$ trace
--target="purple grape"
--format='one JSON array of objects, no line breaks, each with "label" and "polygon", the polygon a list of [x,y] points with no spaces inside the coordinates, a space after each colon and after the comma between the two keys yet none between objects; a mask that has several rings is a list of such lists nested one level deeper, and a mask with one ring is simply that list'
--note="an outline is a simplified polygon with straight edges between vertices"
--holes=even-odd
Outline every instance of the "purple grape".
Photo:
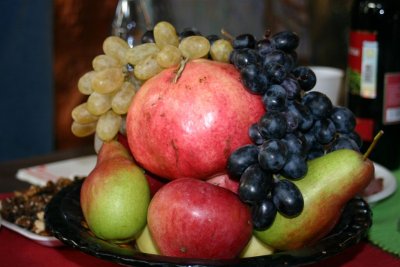
[{"label": "purple grape", "polygon": [[287,105],[286,101],[287,95],[286,91],[282,86],[278,85],[271,85],[267,90],[263,96],[262,100],[265,106],[267,111],[281,111],[285,110]]},{"label": "purple grape", "polygon": [[252,142],[257,145],[262,145],[264,141],[264,139],[259,131],[258,127],[258,123],[253,123],[249,128],[249,136]]},{"label": "purple grape", "polygon": [[353,132],[354,129],[356,124],[356,120],[354,115],[352,111],[346,107],[345,107],[338,106],[334,107],[331,113],[330,118],[333,122],[335,125],[337,132],[342,133],[348,133]]},{"label": "purple grape", "polygon": [[227,162],[227,172],[231,178],[239,180],[242,174],[249,166],[258,162],[258,155],[259,151],[257,146],[253,145],[246,145],[237,149],[232,153],[230,155]]},{"label": "purple grape", "polygon": [[303,156],[300,154],[290,154],[288,157],[286,162],[282,169],[282,175],[283,175],[287,178],[297,180],[302,178],[306,175],[308,168],[305,156]]},{"label": "purple grape", "polygon": [[256,41],[253,35],[249,34],[242,34],[238,36],[233,40],[232,45],[234,49],[253,48],[255,47]]},{"label": "purple grape", "polygon": [[336,129],[334,123],[329,119],[322,119],[317,121],[316,121],[313,127],[312,131],[313,131],[317,141],[318,142],[322,144],[327,144],[333,140],[335,136],[336,132]]},{"label": "purple grape", "polygon": [[298,47],[300,41],[299,37],[296,33],[289,31],[283,31],[275,34],[271,37],[271,38],[275,45],[277,49],[280,49],[286,52],[294,50]]},{"label": "purple grape", "polygon": [[285,116],[283,113],[274,111],[270,111],[263,115],[260,120],[258,126],[259,126],[259,130],[262,136],[267,139],[271,139],[274,138],[279,139],[283,138],[285,134],[287,129],[287,125]]},{"label": "purple grape", "polygon": [[277,182],[274,187],[272,194],[273,203],[278,211],[280,213],[284,216],[289,217],[295,217],[299,215],[302,211],[304,207],[304,200],[302,195],[300,191],[296,185],[292,182],[286,179],[284,179]]},{"label": "purple grape", "polygon": [[252,220],[254,229],[260,231],[265,230],[269,227],[271,226],[275,219],[277,212],[277,210],[275,206],[270,199],[265,199],[251,207]]},{"label": "purple grape", "polygon": [[304,95],[302,102],[304,106],[307,106],[314,118],[319,119],[325,118],[329,117],[333,108],[333,106],[331,100],[324,94],[320,92],[316,91],[311,91]]},{"label": "purple grape", "polygon": [[245,170],[241,176],[239,186],[238,195],[242,201],[250,204],[261,201],[261,200],[265,199],[267,195],[271,192],[274,181],[271,173],[263,170],[258,164],[255,164],[250,166]]},{"label": "purple grape", "polygon": [[308,91],[312,89],[315,86],[316,82],[316,76],[315,74],[310,68],[302,66],[301,66],[294,68],[292,71],[292,73],[299,83],[300,86],[303,91]]},{"label": "purple grape", "polygon": [[263,169],[275,173],[280,171],[286,162],[287,156],[287,149],[285,144],[281,140],[275,139],[269,139],[260,147],[260,151],[258,157],[258,162]]}]

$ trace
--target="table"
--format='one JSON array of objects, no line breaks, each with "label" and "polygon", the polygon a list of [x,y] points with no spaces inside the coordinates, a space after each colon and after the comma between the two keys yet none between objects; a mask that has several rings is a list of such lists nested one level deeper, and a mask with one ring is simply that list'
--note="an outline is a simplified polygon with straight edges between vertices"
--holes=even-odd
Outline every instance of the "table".
[{"label": "table", "polygon": [[[98,267],[119,266],[115,264],[86,254],[70,247],[63,247],[53,248],[40,245],[2,226],[0,229],[0,266],[11,266],[15,267],[22,266],[39,266],[43,267],[50,266],[70,267],[81,266],[94,266]],[[389,267],[400,266],[400,259],[384,251],[368,242],[368,239],[367,239],[335,256],[310,266],[315,267],[338,267],[336,266],[349,267],[382,266]],[[10,196],[12,191],[27,188],[29,184],[19,181],[15,177],[16,171],[21,168],[80,156],[94,154],[93,147],[83,147],[76,149],[56,152],[51,154],[32,158],[13,161],[0,164],[0,198],[4,198]]]}]

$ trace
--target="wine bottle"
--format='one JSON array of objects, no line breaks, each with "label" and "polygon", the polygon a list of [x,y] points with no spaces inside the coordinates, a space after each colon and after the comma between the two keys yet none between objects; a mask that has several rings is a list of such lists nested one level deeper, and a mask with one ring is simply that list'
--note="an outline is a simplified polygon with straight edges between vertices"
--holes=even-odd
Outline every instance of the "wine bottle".
[{"label": "wine bottle", "polygon": [[378,131],[383,130],[384,134],[371,156],[372,159],[390,169],[394,169],[400,167],[400,37],[400,19],[399,4],[394,0],[355,0],[352,5],[348,57],[347,82],[347,105],[354,113],[357,119],[356,130],[363,141],[363,151],[371,142]]}]

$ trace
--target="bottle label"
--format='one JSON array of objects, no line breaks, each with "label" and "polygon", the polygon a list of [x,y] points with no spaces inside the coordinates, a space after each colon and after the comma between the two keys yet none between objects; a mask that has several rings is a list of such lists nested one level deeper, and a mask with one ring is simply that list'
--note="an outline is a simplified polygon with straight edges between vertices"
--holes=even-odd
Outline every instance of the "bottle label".
[{"label": "bottle label", "polygon": [[373,99],[377,97],[377,74],[378,52],[377,34],[372,32],[360,31],[352,31],[350,34],[350,45],[348,55],[348,68],[349,90],[351,94],[359,95],[364,98]]},{"label": "bottle label", "polygon": [[385,73],[384,82],[384,86],[385,90],[384,92],[383,115],[383,123],[387,125],[388,124],[394,124],[400,122],[400,72],[395,73]]}]

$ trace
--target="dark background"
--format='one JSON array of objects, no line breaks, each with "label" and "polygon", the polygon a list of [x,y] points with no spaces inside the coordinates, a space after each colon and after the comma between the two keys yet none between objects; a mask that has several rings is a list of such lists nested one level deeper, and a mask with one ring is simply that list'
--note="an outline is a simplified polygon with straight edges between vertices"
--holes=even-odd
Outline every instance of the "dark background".
[{"label": "dark background", "polygon": [[[0,42],[0,162],[93,144],[93,137],[77,138],[70,133],[71,118],[70,113],[74,107],[84,101],[84,97],[77,91],[77,81],[83,74],[91,69],[91,61],[97,55],[102,53],[102,42],[111,33],[111,26],[118,0],[101,1],[95,0],[42,0],[38,1],[24,0],[0,0],[0,24],[2,32]],[[185,27],[195,26],[206,35],[220,32],[222,27],[234,35],[242,33],[251,33],[260,38],[267,28],[274,32],[286,29],[295,31],[301,36],[301,43],[298,50],[300,64],[322,65],[338,67],[344,69],[346,65],[347,39],[350,0],[329,0],[325,1],[309,0],[246,0],[146,0],[146,5],[154,20],[167,19],[176,26],[177,30],[181,30]]]}]

